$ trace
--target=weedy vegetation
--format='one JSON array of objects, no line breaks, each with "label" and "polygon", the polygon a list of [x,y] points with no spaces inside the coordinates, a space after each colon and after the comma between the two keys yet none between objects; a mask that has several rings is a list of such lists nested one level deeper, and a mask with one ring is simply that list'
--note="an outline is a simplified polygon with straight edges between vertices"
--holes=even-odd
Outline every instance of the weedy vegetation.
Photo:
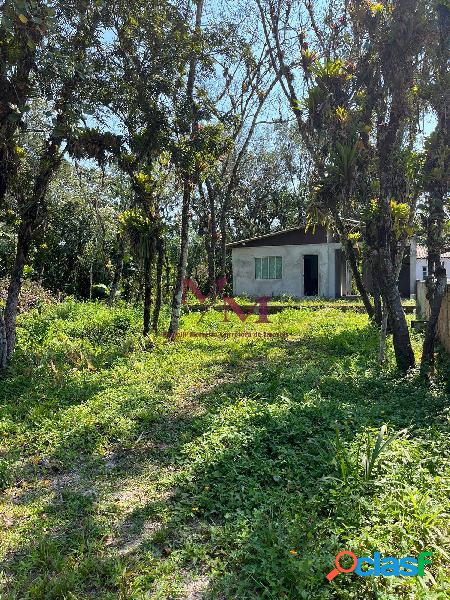
[{"label": "weedy vegetation", "polygon": [[[170,344],[162,337],[143,344],[139,311],[124,304],[109,310],[104,304],[69,301],[20,316],[19,344],[14,362],[1,383],[0,444],[1,597],[8,600],[190,598],[232,599],[440,599],[449,598],[449,543],[450,452],[448,364],[442,357],[436,382],[429,388],[415,372],[400,378],[393,366],[381,370],[377,363],[377,333],[364,314],[327,309],[286,310],[270,317],[269,325],[256,324],[253,316],[244,325],[233,315],[227,324],[217,311],[182,316],[182,331],[216,332],[218,337],[182,339]],[[325,578],[342,548],[367,556],[375,550],[394,556],[416,555],[425,549],[435,553],[424,578],[362,578],[351,574],[338,576],[330,585]],[[287,332],[287,339],[220,338],[221,332],[252,330]],[[412,334],[417,351],[420,345],[420,334]]]}]

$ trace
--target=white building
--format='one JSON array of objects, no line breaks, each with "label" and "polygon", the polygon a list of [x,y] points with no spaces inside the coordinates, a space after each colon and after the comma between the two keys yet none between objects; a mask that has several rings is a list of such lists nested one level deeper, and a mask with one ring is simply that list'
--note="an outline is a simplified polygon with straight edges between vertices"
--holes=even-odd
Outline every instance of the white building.
[{"label": "white building", "polygon": [[[416,280],[420,281],[424,281],[428,274],[428,261],[427,263],[428,255],[427,248],[421,245],[417,245],[416,275]],[[441,255],[441,259],[447,273],[447,279],[450,280],[450,252],[446,252]]]},{"label": "white building", "polygon": [[[233,286],[234,296],[247,295],[253,297],[289,295],[298,298],[313,296],[336,298],[352,294],[352,282],[351,273],[344,256],[339,240],[322,226],[317,226],[313,229],[295,228],[244,240],[229,244],[232,252]],[[404,297],[415,293],[416,275],[416,245],[413,241],[405,254],[405,258],[399,282],[400,291]]]}]

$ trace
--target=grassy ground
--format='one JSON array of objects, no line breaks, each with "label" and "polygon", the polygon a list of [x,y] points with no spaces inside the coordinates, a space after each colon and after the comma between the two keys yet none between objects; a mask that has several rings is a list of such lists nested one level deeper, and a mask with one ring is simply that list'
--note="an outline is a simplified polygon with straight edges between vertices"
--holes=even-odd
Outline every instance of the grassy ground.
[{"label": "grassy ground", "polygon": [[[358,296],[343,297],[335,299],[316,297],[298,299],[287,295],[283,295],[269,299],[269,306],[296,307],[328,307],[330,308],[343,306],[344,307],[353,306],[364,307],[362,300]],[[241,306],[253,306],[255,303],[255,298],[251,298],[246,296],[236,296],[235,299]],[[189,305],[192,306],[203,304],[192,293],[188,292],[187,296]],[[415,300],[404,298],[401,305],[410,307],[416,304]],[[221,307],[224,303],[219,299],[216,304]]]},{"label": "grassy ground", "polygon": [[[380,370],[376,363],[377,336],[364,315],[329,309],[306,311],[287,310],[271,317],[270,325],[222,323],[223,314],[185,315],[182,330],[218,333],[218,337],[183,339],[171,344],[160,338],[153,349],[141,344],[139,314],[125,306],[111,311],[102,305],[67,303],[21,317],[19,350],[11,373],[0,384],[0,527],[0,598],[5,599],[240,599],[449,599],[450,529],[449,525],[450,459],[449,395],[442,380],[427,389],[414,374],[399,379],[392,369]],[[344,548],[366,556],[376,550],[391,556],[417,555],[422,549],[435,552],[425,577],[362,578],[352,574],[338,576],[330,585],[324,576],[332,569],[336,553]],[[384,423],[396,437],[378,459],[371,477],[366,479],[361,463]],[[221,337],[221,332],[243,332],[285,332],[287,339],[237,338]]]}]

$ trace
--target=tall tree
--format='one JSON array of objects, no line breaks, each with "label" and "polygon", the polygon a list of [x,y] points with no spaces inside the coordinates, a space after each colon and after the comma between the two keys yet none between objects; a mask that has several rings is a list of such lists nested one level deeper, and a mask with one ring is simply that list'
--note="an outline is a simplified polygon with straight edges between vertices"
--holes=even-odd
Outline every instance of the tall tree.
[{"label": "tall tree", "polygon": [[[39,54],[33,67],[34,73],[31,88],[30,79],[23,86],[25,91],[21,101],[29,106],[31,95],[43,94],[50,106],[49,115],[49,127],[47,135],[40,138],[37,148],[30,149],[30,154],[34,153],[26,178],[16,178],[13,182],[9,174],[11,169],[7,160],[6,173],[2,177],[4,192],[14,197],[20,221],[18,231],[16,253],[11,275],[5,311],[5,323],[8,358],[14,352],[16,337],[16,319],[23,272],[35,232],[45,220],[46,207],[45,203],[49,186],[63,159],[64,142],[72,128],[78,125],[83,110],[82,91],[86,71],[89,67],[88,58],[89,50],[93,45],[101,18],[102,3],[89,0],[83,0],[72,5],[64,3],[56,4],[54,18],[50,24],[50,12],[43,13],[43,6],[39,3],[26,2],[27,14],[17,14],[18,20],[27,25],[31,22],[38,31],[47,33],[36,41],[32,35],[28,47],[33,47],[36,42],[40,42]],[[29,53],[18,54],[20,63],[15,68],[4,73],[8,82],[20,70],[28,71]],[[26,155],[27,148],[21,147],[17,138],[16,155]],[[6,45],[17,45],[14,37],[6,39]],[[12,168],[17,172],[16,161]],[[24,157],[22,164],[27,163]]]},{"label": "tall tree", "polygon": [[431,32],[429,45],[430,77],[425,85],[426,97],[437,119],[436,129],[427,141],[425,168],[425,190],[427,194],[426,237],[428,251],[427,298],[430,305],[430,313],[426,329],[422,355],[421,370],[423,374],[427,374],[434,361],[434,350],[438,320],[447,283],[447,272],[440,258],[445,246],[445,222],[448,218],[449,200],[450,136],[448,110],[450,103],[450,91],[448,71],[448,46],[450,39],[450,10],[447,3],[438,1],[432,4]]},{"label": "tall tree", "polygon": [[[223,39],[220,55],[215,59],[218,67],[214,75],[217,89],[216,94],[211,94],[209,106],[216,117],[226,128],[231,144],[205,182],[205,207],[209,207],[209,225],[206,238],[208,250],[209,288],[214,292],[216,269],[221,277],[226,276],[226,249],[229,221],[229,215],[240,177],[242,166],[258,127],[264,119],[264,108],[276,85],[277,77],[271,70],[266,45],[258,46],[256,33],[257,27],[254,16],[250,13],[243,26],[242,21],[242,14],[228,16],[227,25],[220,31]],[[238,18],[240,23],[236,24]]]},{"label": "tall tree", "polygon": [[111,40],[105,45],[100,46],[96,55],[96,68],[92,78],[91,102],[97,107],[93,119],[95,126],[73,137],[69,145],[69,152],[76,158],[88,157],[96,159],[99,164],[114,162],[129,178],[132,195],[131,208],[124,216],[131,220],[125,223],[141,269],[144,301],[143,335],[149,334],[152,298],[153,270],[155,253],[163,227],[160,211],[161,197],[174,162],[173,156],[177,138],[177,120],[174,115],[184,82],[184,70],[192,43],[188,26],[176,3],[166,2],[143,4],[137,1],[116,0],[110,19]]},{"label": "tall tree", "polygon": [[24,116],[28,108],[28,104],[33,86],[33,74],[36,69],[37,55],[47,29],[51,26],[54,10],[45,1],[26,2],[20,3],[13,0],[5,0],[0,7],[0,164],[0,204],[4,199],[10,184],[18,171],[20,155],[17,151],[17,136],[24,126]]},{"label": "tall tree", "polygon": [[[171,318],[168,331],[169,338],[173,338],[178,332],[183,290],[183,284],[186,274],[188,255],[188,243],[191,200],[191,194],[196,181],[196,174],[187,165],[182,173],[183,189],[180,235],[180,250],[172,303]],[[180,125],[181,136],[186,138],[186,143],[192,140],[198,130],[198,115],[194,100],[194,89],[198,60],[198,46],[192,49],[190,60],[185,99],[185,112]],[[203,6],[203,0],[196,0],[195,20],[194,31],[198,44],[200,43]]]},{"label": "tall tree", "polygon": [[[352,195],[356,170],[355,160],[356,156],[354,123],[347,123],[348,110],[344,107],[354,96],[349,84],[353,78],[351,59],[346,65],[343,58],[339,58],[339,51],[352,55],[348,48],[338,48],[337,26],[333,21],[335,9],[331,2],[326,8],[325,17],[321,23],[316,16],[313,2],[306,2],[306,23],[293,22],[294,3],[256,0],[260,15],[264,37],[268,45],[272,66],[279,77],[281,87],[293,112],[304,147],[313,161],[315,170],[314,185],[316,200],[314,209],[311,213],[314,219],[320,218],[328,223],[332,222],[340,237],[358,289],[369,316],[374,317],[374,311],[358,267],[357,252],[352,241],[354,208],[349,200]],[[297,41],[299,48],[293,46],[289,32],[294,27],[300,30]],[[307,39],[306,29],[310,30],[315,41],[314,47]],[[348,18],[343,14],[341,24]],[[333,23],[333,29],[328,26]]]},{"label": "tall tree", "polygon": [[[356,252],[348,228],[349,217],[364,221],[364,212],[371,218],[363,231],[381,294],[388,310],[398,367],[404,371],[414,365],[414,358],[398,286],[396,264],[400,244],[394,232],[393,206],[405,203],[394,194],[402,187],[398,184],[398,158],[404,148],[405,134],[416,116],[413,89],[425,43],[425,9],[417,0],[400,0],[392,4],[356,2],[344,5],[340,14],[332,2],[325,6],[325,19],[318,19],[315,4],[306,1],[306,17],[315,45],[310,44],[303,27],[299,35],[300,59],[293,52],[290,31],[299,24],[293,20],[293,3],[257,0],[264,34],[269,45],[273,67],[280,75],[281,86],[292,108],[302,138],[315,163],[316,202],[332,220],[340,235],[368,314],[373,315],[374,311],[357,268]],[[299,71],[301,88],[296,85]]]}]

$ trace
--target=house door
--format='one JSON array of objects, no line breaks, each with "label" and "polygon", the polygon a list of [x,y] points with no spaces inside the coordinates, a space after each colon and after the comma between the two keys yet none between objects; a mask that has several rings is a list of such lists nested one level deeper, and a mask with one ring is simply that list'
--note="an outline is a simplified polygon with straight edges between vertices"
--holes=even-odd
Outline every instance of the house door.
[{"label": "house door", "polygon": [[304,255],[304,296],[318,296],[318,255]]}]

